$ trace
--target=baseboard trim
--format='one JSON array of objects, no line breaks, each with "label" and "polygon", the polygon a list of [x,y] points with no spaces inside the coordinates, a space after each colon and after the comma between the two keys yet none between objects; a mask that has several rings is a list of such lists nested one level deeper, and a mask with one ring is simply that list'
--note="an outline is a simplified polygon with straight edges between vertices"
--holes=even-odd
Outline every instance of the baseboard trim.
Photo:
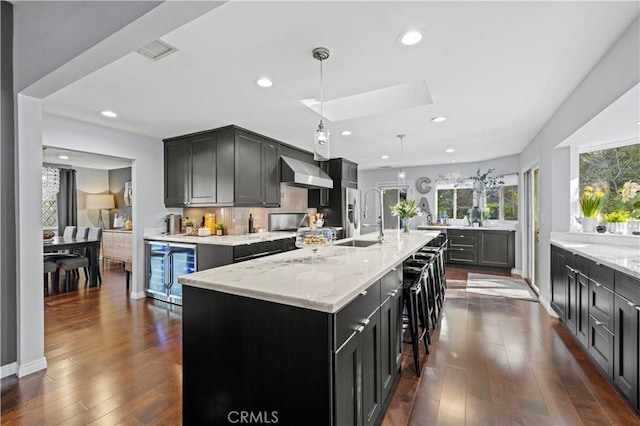
[{"label": "baseboard trim", "polygon": [[16,362],[11,363],[6,365],[0,366],[0,378],[4,378],[12,375],[16,375],[18,367]]},{"label": "baseboard trim", "polygon": [[131,291],[130,294],[130,298],[133,299],[142,299],[146,297],[146,293],[143,291],[136,291],[138,292]]},{"label": "baseboard trim", "polygon": [[522,274],[522,271],[518,269],[512,268],[511,270],[511,274],[514,275],[516,275],[520,277],[524,278]]},{"label": "baseboard trim", "polygon": [[547,300],[542,297],[539,297],[539,300],[543,307],[546,309],[550,316],[557,318],[559,318],[557,314],[550,305],[550,304]]},{"label": "baseboard trim", "polygon": [[18,377],[23,377],[30,374],[43,370],[47,368],[47,363],[46,358],[42,358],[25,364],[20,365],[17,373]]}]

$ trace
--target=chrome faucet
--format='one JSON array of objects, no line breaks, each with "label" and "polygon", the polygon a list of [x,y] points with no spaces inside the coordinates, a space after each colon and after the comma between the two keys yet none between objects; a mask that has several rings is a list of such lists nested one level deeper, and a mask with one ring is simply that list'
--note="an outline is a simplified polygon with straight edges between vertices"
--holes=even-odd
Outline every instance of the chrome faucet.
[{"label": "chrome faucet", "polygon": [[384,241],[383,222],[383,196],[381,191],[375,188],[371,188],[365,192],[364,201],[364,207],[365,205],[363,217],[367,219],[367,213],[368,209],[367,204],[367,197],[370,191],[374,191],[379,194],[380,208],[380,214],[378,218],[377,224],[379,229],[379,233],[377,239],[380,244]]}]

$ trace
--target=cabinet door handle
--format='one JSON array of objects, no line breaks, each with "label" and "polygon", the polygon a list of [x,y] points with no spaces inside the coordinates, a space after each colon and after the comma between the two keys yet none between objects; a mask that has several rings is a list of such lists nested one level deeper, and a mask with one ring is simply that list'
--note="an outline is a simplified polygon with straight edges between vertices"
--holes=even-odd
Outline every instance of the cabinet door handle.
[{"label": "cabinet door handle", "polygon": [[601,264],[597,262],[595,263],[597,266],[601,266]]},{"label": "cabinet door handle", "polygon": [[360,294],[361,296],[365,296],[368,292],[367,290],[363,290]]},{"label": "cabinet door handle", "polygon": [[636,305],[635,308],[637,310],[640,312],[640,306]]},{"label": "cabinet door handle", "polygon": [[595,323],[600,326],[602,326],[605,324],[599,321],[594,319]]},{"label": "cabinet door handle", "polygon": [[364,326],[360,325],[355,328],[356,332],[357,332],[361,333],[364,329]]},{"label": "cabinet door handle", "polygon": [[397,271],[397,269],[395,266],[393,269],[392,267],[392,271],[395,271],[393,272]]},{"label": "cabinet door handle", "polygon": [[368,318],[363,320],[362,319],[361,325],[364,326],[368,325],[370,323],[370,319]]},{"label": "cabinet door handle", "polygon": [[599,283],[595,281],[593,281],[596,286],[598,287],[602,287],[602,284]]},{"label": "cabinet door handle", "polygon": [[398,292],[397,290],[394,290],[388,294],[392,297],[396,296]]},{"label": "cabinet door handle", "polygon": [[627,301],[628,305],[633,308],[635,308],[638,306],[633,303],[634,302]]}]

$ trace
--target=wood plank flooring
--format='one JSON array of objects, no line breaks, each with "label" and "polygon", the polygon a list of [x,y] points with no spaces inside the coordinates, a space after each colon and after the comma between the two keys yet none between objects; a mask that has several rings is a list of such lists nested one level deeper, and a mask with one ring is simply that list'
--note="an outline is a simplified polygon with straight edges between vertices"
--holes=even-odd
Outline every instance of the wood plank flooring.
[{"label": "wood plank flooring", "polygon": [[[640,424],[640,420],[602,376],[568,333],[536,303],[465,293],[466,274],[472,270],[447,268],[449,287],[440,323],[434,334],[431,355],[421,357],[424,370],[420,381],[414,374],[410,345],[406,345],[402,376],[396,387],[382,424],[396,426],[402,425],[571,424]],[[121,264],[109,263],[103,271],[103,286],[87,289],[82,278],[67,290],[48,292],[45,298],[45,347],[48,369],[22,378],[8,377],[1,381],[1,423],[29,425],[139,425],[181,425],[182,395],[181,308],[150,299],[130,300],[125,287],[125,277]]]}]

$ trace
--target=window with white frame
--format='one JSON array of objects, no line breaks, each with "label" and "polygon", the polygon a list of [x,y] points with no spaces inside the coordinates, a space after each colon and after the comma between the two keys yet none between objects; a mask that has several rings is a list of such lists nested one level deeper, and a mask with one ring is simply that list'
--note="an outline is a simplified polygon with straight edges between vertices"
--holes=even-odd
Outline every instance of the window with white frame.
[{"label": "window with white frame", "polygon": [[[456,183],[440,182],[436,183],[437,191],[437,195],[436,206],[439,217],[445,216],[454,219],[461,219],[465,216],[469,216],[470,209],[474,207],[473,202],[473,182],[471,180]],[[503,184],[487,194],[484,214],[486,219],[495,220],[507,220],[518,221],[518,174],[513,174],[500,177]]]}]

